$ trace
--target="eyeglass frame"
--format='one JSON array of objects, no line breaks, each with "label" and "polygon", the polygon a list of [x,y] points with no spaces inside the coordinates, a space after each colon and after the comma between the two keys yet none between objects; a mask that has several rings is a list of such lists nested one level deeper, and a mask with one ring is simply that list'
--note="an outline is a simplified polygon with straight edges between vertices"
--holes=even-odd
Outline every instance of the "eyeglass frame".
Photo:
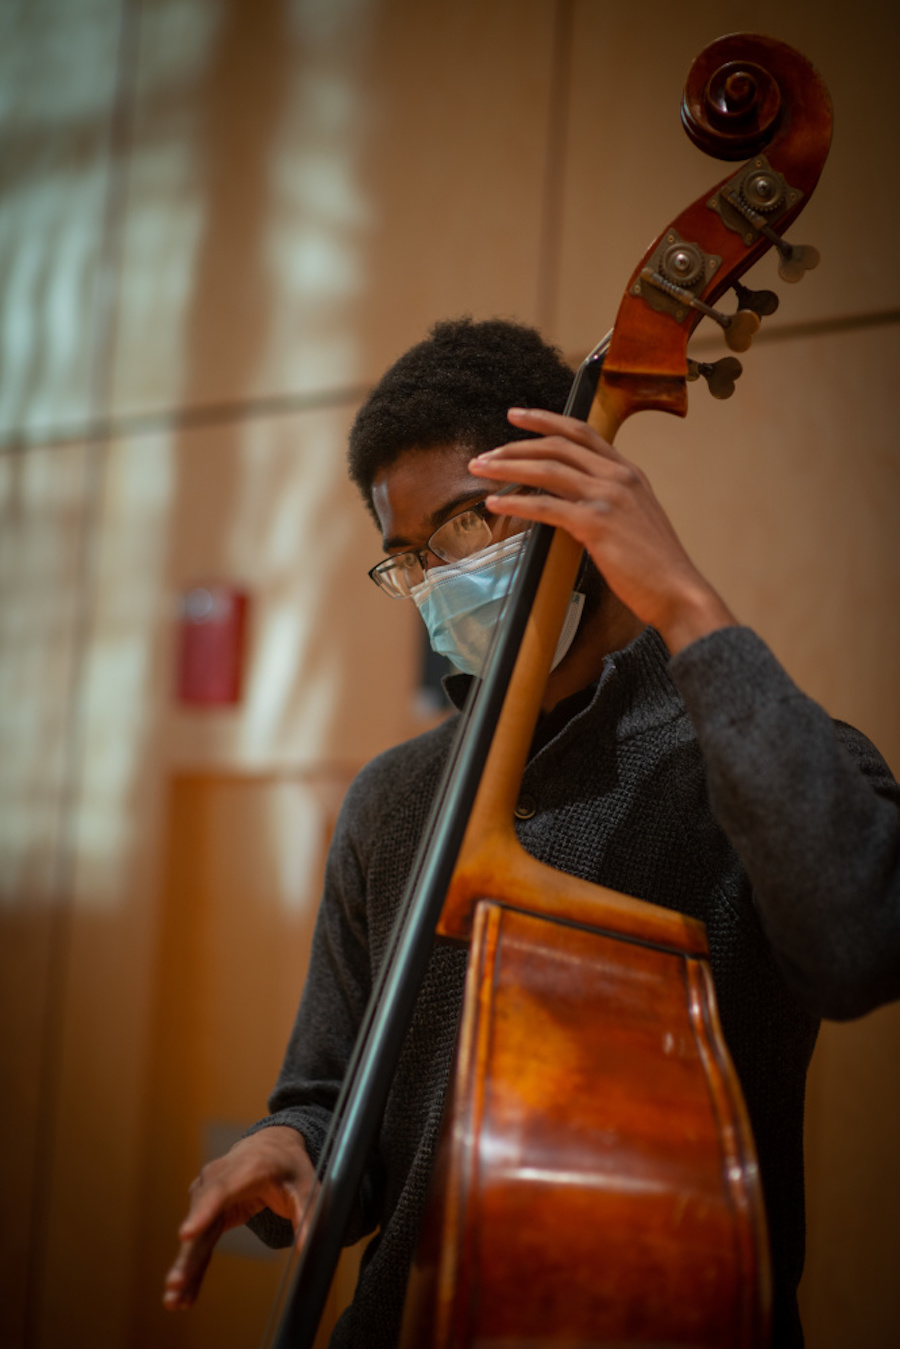
[{"label": "eyeglass frame", "polygon": [[459,563],[474,555],[478,549],[462,558],[446,558],[440,551],[431,547],[435,536],[449,524],[467,514],[476,514],[489,529],[490,527],[484,517],[488,509],[485,504],[487,495],[501,496],[528,490],[517,484],[508,484],[502,487],[489,491],[483,499],[449,517],[438,526],[421,549],[405,549],[382,559],[369,570],[367,576],[389,597],[401,600],[411,598],[409,591],[404,594],[382,578],[402,557],[415,557],[423,573],[427,570],[424,559],[430,553],[439,558],[446,565]]}]

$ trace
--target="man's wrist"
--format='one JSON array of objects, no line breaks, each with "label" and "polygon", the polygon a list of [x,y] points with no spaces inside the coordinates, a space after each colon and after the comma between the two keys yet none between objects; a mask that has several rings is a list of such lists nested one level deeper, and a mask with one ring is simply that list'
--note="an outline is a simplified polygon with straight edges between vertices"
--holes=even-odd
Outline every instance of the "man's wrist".
[{"label": "man's wrist", "polygon": [[720,629],[737,625],[738,621],[719,595],[710,587],[704,586],[684,596],[665,619],[655,625],[672,656],[677,654],[695,641]]}]

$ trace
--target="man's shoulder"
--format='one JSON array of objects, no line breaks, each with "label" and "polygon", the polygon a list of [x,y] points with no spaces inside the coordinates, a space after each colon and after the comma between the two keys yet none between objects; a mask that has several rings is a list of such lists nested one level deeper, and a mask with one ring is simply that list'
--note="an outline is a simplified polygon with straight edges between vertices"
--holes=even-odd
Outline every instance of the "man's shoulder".
[{"label": "man's shoulder", "polygon": [[356,817],[402,808],[410,797],[417,799],[433,791],[460,722],[459,714],[454,714],[423,733],[387,749],[366,764],[355,777],[348,790],[345,805]]}]

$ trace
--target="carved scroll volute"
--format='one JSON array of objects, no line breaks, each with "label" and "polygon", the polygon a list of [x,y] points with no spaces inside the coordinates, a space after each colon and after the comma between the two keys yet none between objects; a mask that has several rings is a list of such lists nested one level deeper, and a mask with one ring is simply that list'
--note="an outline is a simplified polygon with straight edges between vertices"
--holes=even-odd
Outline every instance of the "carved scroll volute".
[{"label": "carved scroll volute", "polygon": [[[761,36],[737,34],[718,39],[697,56],[686,81],[681,117],[689,137],[706,153],[729,162],[748,158],[748,170],[761,154],[767,169],[789,186],[784,199],[768,219],[780,236],[804,207],[816,184],[829,149],[832,125],[831,100],[821,77],[807,59],[783,43]],[[632,275],[620,307],[590,421],[609,438],[627,416],[643,408],[686,414],[687,339],[703,315],[690,309],[680,319],[650,307],[641,289],[641,277],[667,238],[689,241],[711,259],[705,287],[695,287],[694,296],[711,306],[772,244],[769,238],[749,227],[744,231],[727,226],[719,209],[710,205],[733,180],[735,171],[683,211],[649,248]]]}]

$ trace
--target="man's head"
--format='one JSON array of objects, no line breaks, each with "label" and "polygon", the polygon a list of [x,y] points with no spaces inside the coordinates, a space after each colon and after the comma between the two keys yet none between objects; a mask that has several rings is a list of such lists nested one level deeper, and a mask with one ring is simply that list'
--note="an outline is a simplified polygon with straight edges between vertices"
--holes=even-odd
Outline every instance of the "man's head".
[{"label": "man's head", "polygon": [[555,348],[548,345],[533,328],[502,320],[475,321],[464,318],[436,324],[427,338],[410,349],[384,374],[360,410],[351,431],[348,457],[350,474],[376,520],[371,488],[377,475],[411,449],[427,451],[455,446],[475,454],[524,436],[511,428],[505,414],[510,406],[538,407],[562,412],[574,375]]},{"label": "man's head", "polygon": [[[389,369],[360,410],[350,435],[349,469],[381,531],[387,558],[369,574],[392,595],[412,598],[425,621],[432,645],[461,669],[477,672],[509,582],[509,564],[517,552],[516,538],[529,527],[524,521],[486,511],[483,500],[492,490],[509,488],[469,472],[472,456],[525,436],[508,422],[507,410],[514,405],[562,412],[574,377],[556,349],[547,345],[535,330],[508,321],[460,319],[437,324],[427,339],[412,348]],[[579,630],[569,629],[564,651],[575,635],[574,655],[588,619],[597,612],[608,592],[594,566],[585,558],[571,615]]]}]

